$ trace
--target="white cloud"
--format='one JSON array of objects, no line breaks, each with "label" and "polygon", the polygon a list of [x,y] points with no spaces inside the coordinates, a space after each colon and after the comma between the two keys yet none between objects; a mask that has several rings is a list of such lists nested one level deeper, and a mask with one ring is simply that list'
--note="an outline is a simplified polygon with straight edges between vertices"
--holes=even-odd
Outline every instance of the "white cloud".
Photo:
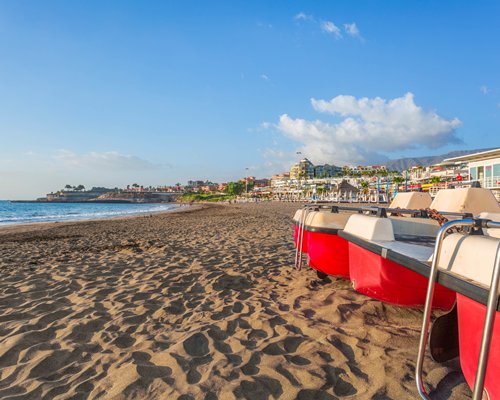
[{"label": "white cloud", "polygon": [[338,39],[342,38],[341,30],[334,23],[330,21],[322,21],[320,26],[323,31],[327,33],[332,34]]},{"label": "white cloud", "polygon": [[267,122],[262,122],[259,127],[259,130],[263,130],[272,129],[275,125],[273,123]]},{"label": "white cloud", "polygon": [[266,74],[262,74],[260,75],[261,79],[262,79],[266,81],[269,81],[270,79]]},{"label": "white cloud", "polygon": [[480,88],[481,93],[483,93],[485,95],[489,93],[490,91],[490,90],[486,85],[482,85]]},{"label": "white cloud", "polygon": [[294,20],[312,21],[314,20],[313,16],[311,15],[305,14],[304,12],[300,12],[294,16]]},{"label": "white cloud", "polygon": [[288,171],[291,165],[299,159],[295,151],[286,151],[275,149],[268,148],[261,151],[262,156],[265,161],[263,165],[260,165],[257,169],[258,174],[265,176],[269,176],[278,172],[283,171]]},{"label": "white cloud", "polygon": [[[326,33],[334,35],[336,39],[340,39],[343,37],[341,29],[337,26],[334,22],[326,20],[316,20],[313,15],[309,15],[302,12],[300,12],[294,16],[294,20],[299,21],[310,21],[318,24],[321,30]],[[342,24],[347,35],[363,40],[356,22]]]},{"label": "white cloud", "polygon": [[347,34],[353,37],[360,38],[361,38],[360,32],[355,22],[352,23],[348,23],[344,24],[344,28]]},{"label": "white cloud", "polygon": [[299,150],[307,157],[318,163],[354,164],[366,162],[372,162],[386,158],[385,153],[420,147],[435,148],[459,141],[454,130],[462,123],[456,118],[450,120],[442,117],[433,111],[426,111],[415,104],[413,94],[409,93],[401,97],[390,100],[379,98],[356,98],[352,96],[339,95],[329,101],[311,99],[312,106],[316,111],[335,115],[342,118],[341,122],[333,123],[316,120],[295,119],[286,114],[281,115],[279,121],[275,126],[283,135],[300,144]]},{"label": "white cloud", "polygon": [[131,171],[156,169],[162,166],[146,160],[132,155],[127,155],[121,154],[115,151],[101,152],[92,152],[84,154],[78,154],[71,151],[62,149],[57,152],[54,158],[57,162],[62,163],[65,167],[74,168],[87,168],[107,171],[114,170],[122,171],[127,170]]},{"label": "white cloud", "polygon": [[259,23],[258,21],[257,26],[271,29],[273,28],[273,25],[268,23],[260,22]]}]

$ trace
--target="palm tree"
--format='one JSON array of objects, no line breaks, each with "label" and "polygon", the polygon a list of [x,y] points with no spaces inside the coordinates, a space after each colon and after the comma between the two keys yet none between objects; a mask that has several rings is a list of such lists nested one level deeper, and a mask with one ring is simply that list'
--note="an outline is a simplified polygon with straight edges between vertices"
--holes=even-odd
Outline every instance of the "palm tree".
[{"label": "palm tree", "polygon": [[403,183],[404,182],[404,178],[400,176],[394,176],[393,178],[393,182],[395,186],[397,192],[399,188],[399,185]]},{"label": "palm tree", "polygon": [[68,184],[66,185],[65,185],[64,189],[69,190],[73,189],[72,188],[72,186]]},{"label": "palm tree", "polygon": [[365,180],[364,180],[362,181],[361,181],[360,185],[362,189],[363,194],[368,194],[369,190],[369,182]]}]

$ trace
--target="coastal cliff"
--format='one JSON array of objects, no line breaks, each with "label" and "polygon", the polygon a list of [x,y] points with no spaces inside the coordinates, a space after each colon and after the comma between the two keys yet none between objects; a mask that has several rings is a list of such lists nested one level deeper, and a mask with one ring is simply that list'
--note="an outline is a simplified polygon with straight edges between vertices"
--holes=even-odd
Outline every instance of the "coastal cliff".
[{"label": "coastal cliff", "polygon": [[45,198],[40,198],[35,201],[40,202],[73,203],[91,202],[94,203],[157,203],[174,202],[183,193],[171,192],[147,191],[129,191],[101,188],[92,188],[92,190],[84,191],[60,191],[53,193],[47,194]]}]

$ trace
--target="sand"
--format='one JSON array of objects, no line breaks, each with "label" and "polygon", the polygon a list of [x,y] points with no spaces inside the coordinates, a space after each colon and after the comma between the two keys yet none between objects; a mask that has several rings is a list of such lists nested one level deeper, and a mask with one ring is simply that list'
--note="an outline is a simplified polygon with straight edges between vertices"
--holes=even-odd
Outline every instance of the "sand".
[{"label": "sand", "polygon": [[[381,303],[352,291],[349,282],[335,279],[320,281],[312,269],[293,270],[294,257],[292,217],[297,205],[288,203],[215,205],[185,212],[107,221],[39,225],[0,230],[0,399],[208,399],[405,399],[418,398],[414,380],[414,369],[422,312]],[[470,391],[466,385],[457,359],[441,365],[427,359],[425,368],[434,399],[470,398]]]}]

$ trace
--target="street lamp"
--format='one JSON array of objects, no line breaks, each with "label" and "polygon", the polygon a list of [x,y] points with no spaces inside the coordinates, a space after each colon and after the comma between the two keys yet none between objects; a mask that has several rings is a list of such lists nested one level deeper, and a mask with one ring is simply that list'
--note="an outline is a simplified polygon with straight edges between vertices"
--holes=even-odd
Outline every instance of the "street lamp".
[{"label": "street lamp", "polygon": [[[245,189],[246,195],[248,198],[248,172],[246,172],[245,175],[246,175],[245,178]],[[244,169],[247,171],[250,169],[248,167]]]},{"label": "street lamp", "polygon": [[[299,191],[298,196],[301,197],[301,193],[300,192],[302,188],[301,175],[300,171],[299,173],[298,179],[298,183],[297,187]],[[297,150],[296,155],[302,155],[302,152]],[[300,170],[300,159],[298,163],[299,167],[299,172]]]}]

